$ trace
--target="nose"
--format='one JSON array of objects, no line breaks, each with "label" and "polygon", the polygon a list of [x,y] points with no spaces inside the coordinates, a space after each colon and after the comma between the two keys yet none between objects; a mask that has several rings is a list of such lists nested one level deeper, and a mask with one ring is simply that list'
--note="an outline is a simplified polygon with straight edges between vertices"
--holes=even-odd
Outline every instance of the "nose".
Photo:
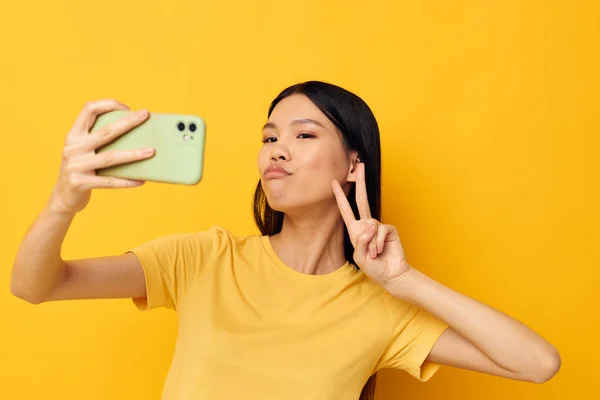
[{"label": "nose", "polygon": [[283,161],[290,161],[291,159],[291,155],[288,148],[285,146],[281,144],[281,141],[277,141],[279,142],[276,142],[272,149],[270,156],[272,162],[276,162],[280,160]]}]

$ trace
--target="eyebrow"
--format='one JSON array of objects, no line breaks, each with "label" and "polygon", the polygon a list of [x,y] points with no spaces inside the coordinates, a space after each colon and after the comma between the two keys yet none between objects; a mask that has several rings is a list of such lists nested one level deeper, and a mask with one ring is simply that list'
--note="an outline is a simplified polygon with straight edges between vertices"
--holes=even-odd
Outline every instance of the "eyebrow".
[{"label": "eyebrow", "polygon": [[[292,121],[290,125],[294,126],[295,125],[308,124],[312,124],[325,128],[325,126],[321,123],[319,121],[307,118],[303,119],[297,119]],[[271,122],[267,122],[263,127],[263,131],[265,129],[271,128],[272,129],[276,129],[276,125],[275,124]]]}]

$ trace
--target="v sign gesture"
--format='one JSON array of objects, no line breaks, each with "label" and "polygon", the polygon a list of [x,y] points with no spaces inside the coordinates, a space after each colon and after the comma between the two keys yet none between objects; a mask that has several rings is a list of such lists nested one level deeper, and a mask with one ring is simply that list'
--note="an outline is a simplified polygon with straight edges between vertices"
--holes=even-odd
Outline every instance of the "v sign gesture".
[{"label": "v sign gesture", "polygon": [[354,260],[358,266],[365,274],[385,288],[394,280],[407,272],[412,267],[406,262],[405,256],[396,227],[390,225],[382,224],[371,216],[366,187],[364,163],[358,163],[356,190],[356,201],[359,212],[360,219],[356,220],[351,207],[340,184],[334,180],[332,186],[340,212],[347,228],[350,239],[355,249]]},{"label": "v sign gesture", "polygon": [[382,224],[375,219],[371,218],[366,190],[364,164],[358,165],[356,188],[356,201],[360,219],[356,219],[344,192],[337,181],[331,182],[337,203],[355,249],[354,261],[368,277],[379,284],[394,297],[405,300],[436,316],[450,326],[437,340],[426,359],[433,362],[510,378],[542,383],[551,378],[560,369],[560,358],[556,349],[535,332],[522,323],[491,307],[442,285],[412,267],[407,263],[397,230],[394,226]]}]

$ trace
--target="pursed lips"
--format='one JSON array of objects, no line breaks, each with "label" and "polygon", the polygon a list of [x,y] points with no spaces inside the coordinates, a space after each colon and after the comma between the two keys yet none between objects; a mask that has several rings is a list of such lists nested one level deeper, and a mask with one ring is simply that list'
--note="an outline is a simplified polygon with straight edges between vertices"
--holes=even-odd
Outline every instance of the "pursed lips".
[{"label": "pursed lips", "polygon": [[266,178],[276,179],[277,178],[282,178],[287,177],[291,175],[286,169],[281,166],[275,165],[270,165],[265,171],[263,177]]}]

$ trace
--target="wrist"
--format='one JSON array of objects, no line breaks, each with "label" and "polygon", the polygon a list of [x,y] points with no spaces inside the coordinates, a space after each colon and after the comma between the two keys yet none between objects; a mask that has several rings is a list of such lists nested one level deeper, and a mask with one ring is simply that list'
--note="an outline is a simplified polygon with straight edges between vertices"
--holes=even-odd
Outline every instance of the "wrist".
[{"label": "wrist", "polygon": [[422,288],[429,278],[427,276],[411,266],[409,266],[408,270],[398,277],[391,280],[386,284],[385,288],[392,296],[412,302],[417,301],[416,295],[422,291],[418,288]]},{"label": "wrist", "polygon": [[63,218],[71,219],[75,217],[76,212],[69,210],[65,206],[63,202],[53,193],[43,209],[42,213],[49,216],[55,216]]}]

